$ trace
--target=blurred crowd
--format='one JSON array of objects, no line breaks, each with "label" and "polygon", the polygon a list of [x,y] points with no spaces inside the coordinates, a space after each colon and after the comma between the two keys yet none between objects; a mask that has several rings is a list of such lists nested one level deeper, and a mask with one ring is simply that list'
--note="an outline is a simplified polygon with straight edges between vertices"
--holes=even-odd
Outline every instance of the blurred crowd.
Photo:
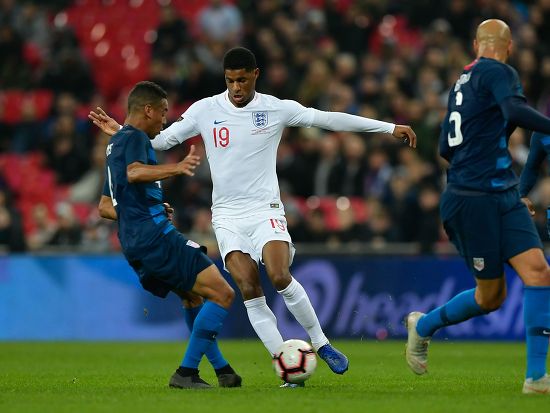
[{"label": "blurred crowd", "polygon": [[[529,103],[547,115],[550,111],[550,24],[550,0],[457,0],[404,2],[395,0],[204,0],[191,16],[185,9],[185,3],[167,0],[94,0],[98,3],[126,2],[129,12],[144,2],[154,2],[159,16],[152,33],[148,33],[148,77],[169,91],[169,102],[181,111],[170,113],[173,122],[190,103],[225,90],[221,61],[226,49],[240,44],[254,51],[261,71],[256,90],[323,110],[339,111],[413,126],[418,136],[418,148],[413,150],[387,135],[330,132],[316,129],[287,128],[277,153],[277,168],[291,236],[297,244],[316,243],[332,248],[365,243],[380,249],[408,242],[416,252],[430,254],[448,245],[439,220],[439,197],[445,183],[445,166],[437,155],[440,122],[444,116],[448,91],[466,64],[473,59],[471,44],[476,25],[486,18],[501,18],[511,26],[516,50],[510,62],[518,71]],[[65,9],[93,0],[47,2],[0,0],[0,91],[49,90],[52,102],[45,116],[37,116],[36,105],[22,103],[21,120],[7,123],[6,102],[0,101],[0,243],[9,251],[39,251],[56,248],[93,252],[110,252],[118,249],[114,224],[98,218],[95,206],[103,185],[104,150],[107,139],[85,118],[89,110],[99,105],[122,120],[126,85],[121,85],[119,96],[106,96],[98,85],[98,73],[87,58],[75,27],[62,18]],[[177,227],[195,241],[207,245],[212,256],[218,253],[210,222],[211,180],[200,139],[195,139],[204,160],[194,178],[178,177],[164,181],[165,197],[174,207]],[[542,179],[531,197],[540,211],[536,219],[542,238],[547,241],[545,208],[550,204],[550,179]],[[516,173],[520,173],[528,154],[529,132],[517,129],[509,140]],[[32,169],[39,186],[31,203],[22,201],[23,190],[14,184],[28,169],[13,170],[9,162]],[[177,161],[184,156],[189,146],[182,145],[158,156],[160,162]],[[53,174],[52,184],[38,183],[49,173]]]}]

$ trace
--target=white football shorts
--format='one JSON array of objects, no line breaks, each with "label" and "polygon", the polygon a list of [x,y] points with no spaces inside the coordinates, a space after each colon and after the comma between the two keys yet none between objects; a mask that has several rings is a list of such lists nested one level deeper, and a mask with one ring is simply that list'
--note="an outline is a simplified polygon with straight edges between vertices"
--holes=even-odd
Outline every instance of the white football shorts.
[{"label": "white football shorts", "polygon": [[212,222],[219,248],[224,264],[225,270],[225,258],[231,251],[240,251],[250,255],[252,259],[258,263],[262,262],[262,252],[263,248],[269,241],[278,240],[287,242],[289,246],[289,251],[290,257],[289,264],[292,264],[295,251],[287,226],[287,222],[285,216],[279,213],[263,212],[263,213],[243,218],[214,218]]}]

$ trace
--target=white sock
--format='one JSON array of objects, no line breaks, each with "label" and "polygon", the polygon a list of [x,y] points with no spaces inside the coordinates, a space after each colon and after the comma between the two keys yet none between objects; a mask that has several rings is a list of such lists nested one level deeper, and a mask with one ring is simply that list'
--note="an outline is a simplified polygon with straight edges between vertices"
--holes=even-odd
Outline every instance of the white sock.
[{"label": "white sock", "polygon": [[307,332],[310,337],[312,345],[316,351],[321,347],[329,342],[329,341],[323,332],[317,317],[306,292],[302,285],[296,280],[293,277],[291,283],[284,289],[277,292],[282,295],[285,303],[288,309]]},{"label": "white sock", "polygon": [[274,355],[283,342],[282,336],[278,330],[276,317],[268,306],[264,295],[256,298],[244,301],[250,322],[256,333],[271,355]]}]

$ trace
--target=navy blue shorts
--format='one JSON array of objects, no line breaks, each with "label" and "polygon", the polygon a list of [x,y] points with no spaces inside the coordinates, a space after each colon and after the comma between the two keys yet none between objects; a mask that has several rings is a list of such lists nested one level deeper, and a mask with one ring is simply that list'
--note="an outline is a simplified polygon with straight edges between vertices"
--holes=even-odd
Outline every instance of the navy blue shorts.
[{"label": "navy blue shorts", "polygon": [[213,263],[211,259],[205,254],[206,250],[187,238],[174,229],[168,233],[141,255],[139,260],[128,260],[130,264],[137,274],[144,289],[159,297],[165,298],[170,291],[190,291],[195,283],[197,275]]},{"label": "navy blue shorts", "polygon": [[501,192],[491,193],[463,190],[447,187],[441,198],[440,211],[444,227],[450,239],[464,258],[469,269],[476,278],[485,279],[493,279],[501,277],[504,271],[504,263],[513,257],[532,248],[542,248],[542,244],[532,219],[525,205],[521,202],[518,190],[514,188]]}]

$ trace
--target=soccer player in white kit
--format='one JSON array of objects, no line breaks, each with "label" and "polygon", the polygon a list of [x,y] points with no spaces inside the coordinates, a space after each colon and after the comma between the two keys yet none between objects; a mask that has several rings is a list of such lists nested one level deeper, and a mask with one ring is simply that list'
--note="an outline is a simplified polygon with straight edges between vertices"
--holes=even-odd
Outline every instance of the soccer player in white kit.
[{"label": "soccer player in white kit", "polygon": [[[198,134],[202,136],[210,166],[213,185],[212,223],[224,264],[241,291],[250,322],[270,354],[274,354],[283,341],[275,316],[267,304],[260,284],[259,263],[263,263],[271,283],[282,296],[287,307],[307,332],[317,353],[336,374],[343,374],[348,368],[349,362],[346,356],[332,346],[323,331],[305,290],[289,271],[294,254],[294,248],[288,231],[276,173],[276,153],[284,128],[288,126],[301,127],[316,127],[336,131],[375,132],[387,133],[408,143],[412,147],[416,147],[416,135],[409,126],[399,125],[337,112],[327,112],[305,107],[293,100],[283,100],[254,91],[259,72],[253,52],[238,46],[228,51],[224,57],[223,66],[227,90],[221,94],[202,99],[190,106],[180,119],[164,130],[152,140],[153,149],[166,150]],[[90,112],[90,119],[106,133],[111,134],[118,130],[119,125],[98,107],[98,113]]]}]

